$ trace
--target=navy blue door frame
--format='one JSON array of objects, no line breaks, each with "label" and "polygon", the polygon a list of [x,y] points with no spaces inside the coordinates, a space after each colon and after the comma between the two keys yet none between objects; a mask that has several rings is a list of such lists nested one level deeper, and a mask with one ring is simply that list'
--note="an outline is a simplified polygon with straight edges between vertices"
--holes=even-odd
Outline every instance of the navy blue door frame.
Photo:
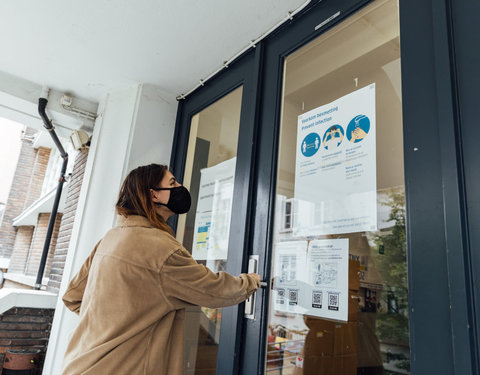
[{"label": "navy blue door frame", "polygon": [[480,224],[480,168],[478,162],[480,154],[480,149],[477,141],[480,137],[480,129],[478,119],[480,76],[480,53],[477,47],[480,43],[480,36],[477,31],[480,11],[480,1],[452,1],[448,3],[451,26],[451,43],[454,47],[453,54],[453,62],[455,69],[455,100],[460,148],[462,158],[463,176],[462,186],[463,200],[463,219],[465,223],[465,234],[466,240],[465,257],[468,261],[466,268],[471,274],[467,280],[472,297],[468,304],[471,323],[470,338],[472,350],[472,360],[474,364],[474,373],[480,373],[480,352],[478,340],[480,336],[480,288],[479,272],[480,268]]},{"label": "navy blue door frame", "polygon": [[[479,152],[478,89],[480,85],[480,35],[477,31],[480,2],[471,0],[399,0],[403,105],[405,182],[406,187],[411,366],[412,374],[479,374],[479,292],[480,248],[480,179]],[[301,13],[202,87],[180,102],[172,154],[172,169],[177,176],[183,176],[190,121],[193,115],[240,85],[244,85],[234,201],[234,213],[231,228],[246,228],[240,231],[232,231],[230,254],[234,254],[228,270],[234,274],[245,270],[247,258],[251,253],[260,255],[260,272],[265,279],[269,279],[271,270],[271,248],[283,66],[284,58],[371,1],[365,0],[315,0]],[[224,316],[217,374],[264,374],[269,288],[258,291],[255,320],[243,319],[242,307],[229,309]],[[341,14],[315,31],[315,27],[339,12]]]},{"label": "navy blue door frame", "polygon": [[[262,45],[261,43],[252,51],[242,56],[225,71],[208,82],[200,89],[191,94],[187,100],[181,100],[178,108],[173,148],[171,158],[171,170],[181,183],[183,179],[191,121],[192,117],[199,112],[239,87],[243,87],[237,154],[237,164],[235,172],[235,183],[232,210],[231,228],[245,228],[245,230],[230,230],[228,259],[226,271],[232,274],[237,274],[247,271],[248,252],[250,234],[248,230],[249,226],[247,221],[250,216],[249,196],[252,190],[252,168],[255,152],[254,143],[256,131],[252,124],[256,122],[257,100],[259,85],[259,75],[261,71]],[[223,308],[218,353],[217,374],[231,374],[238,373],[239,358],[237,354],[240,350],[243,321],[243,305]],[[171,221],[171,227],[176,228],[176,221]]]},{"label": "navy blue door frame", "polygon": [[[468,64],[475,54],[478,62],[479,53],[470,47],[478,45],[479,37],[475,32],[473,18],[480,8],[471,1],[457,1],[453,7],[453,1],[433,1],[400,2],[400,6],[405,170],[407,194],[407,223],[412,369],[413,374],[479,374],[477,311],[475,307],[475,290],[479,286],[474,281],[474,256],[470,240],[472,224],[478,226],[480,215],[468,218],[468,213],[476,206],[468,201],[478,197],[478,189],[467,194],[466,181],[479,183],[479,167],[474,160],[467,161],[464,156],[466,142],[465,131],[479,132],[473,117],[467,122],[461,111],[471,110],[475,93],[470,91],[462,98],[460,92],[459,74],[478,81],[479,63],[472,69],[459,68],[456,51],[460,46],[464,51],[463,62]],[[469,40],[457,37],[457,28],[469,20],[471,28],[467,34]],[[456,8],[463,8],[463,18],[455,20]],[[468,177],[465,173],[465,167],[472,172]]]}]

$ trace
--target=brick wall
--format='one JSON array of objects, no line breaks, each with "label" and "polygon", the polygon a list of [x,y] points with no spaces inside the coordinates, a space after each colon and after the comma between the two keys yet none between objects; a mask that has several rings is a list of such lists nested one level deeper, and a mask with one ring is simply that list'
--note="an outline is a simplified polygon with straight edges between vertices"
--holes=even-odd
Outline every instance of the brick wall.
[{"label": "brick wall", "polygon": [[[15,308],[12,308],[0,316],[0,373],[3,368],[3,361],[5,353],[7,349],[41,349],[41,360],[39,366],[40,369],[42,368],[51,328],[54,313],[53,309],[16,308]],[[37,372],[40,374],[41,370]]]},{"label": "brick wall", "polygon": [[20,153],[15,174],[13,179],[2,222],[0,226],[0,257],[9,258],[13,249],[15,239],[16,229],[11,225],[14,218],[21,214],[24,209],[28,193],[28,189],[30,185],[31,176],[36,157],[36,151],[32,146],[32,142],[28,139],[35,135],[36,131],[30,128],[26,128],[22,142]]},{"label": "brick wall", "polygon": [[43,183],[50,155],[51,149],[43,147],[39,147],[35,153],[35,159],[32,171],[31,172],[27,195],[25,201],[24,209],[28,207],[38,199],[41,195]]},{"label": "brick wall", "polygon": [[[26,263],[25,274],[36,276],[38,272],[48,227],[49,220],[51,215],[50,213],[41,213],[38,217],[37,225],[36,225],[28,258]],[[62,213],[57,213],[54,229],[52,235],[50,246],[44,274],[46,277],[49,273],[49,271],[53,257],[54,250],[56,245],[61,221],[62,221]]]},{"label": "brick wall", "polygon": [[31,244],[32,239],[34,231],[34,226],[23,226],[18,228],[15,240],[14,247],[11,258],[10,259],[9,272],[19,272],[23,273],[25,269],[26,263],[27,258],[30,250]]},{"label": "brick wall", "polygon": [[50,270],[49,279],[48,290],[55,292],[58,292],[60,285],[71,236],[76,211],[88,156],[88,149],[87,151],[77,152],[75,159],[74,166],[69,184],[68,184],[66,200],[63,217],[55,250],[52,261],[52,265]]}]

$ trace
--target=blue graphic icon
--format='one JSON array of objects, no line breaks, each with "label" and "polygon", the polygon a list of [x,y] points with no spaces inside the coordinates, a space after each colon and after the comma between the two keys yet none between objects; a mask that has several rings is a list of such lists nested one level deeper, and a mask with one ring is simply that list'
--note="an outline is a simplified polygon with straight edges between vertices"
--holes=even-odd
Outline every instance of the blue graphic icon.
[{"label": "blue graphic icon", "polygon": [[355,143],[362,141],[367,135],[369,131],[370,127],[370,122],[369,118],[365,115],[358,115],[349,122],[346,132],[347,138],[350,142]]},{"label": "blue graphic icon", "polygon": [[306,157],[310,157],[314,155],[318,150],[320,145],[320,136],[316,133],[309,133],[304,139],[301,144],[301,150],[302,154]]},{"label": "blue graphic icon", "polygon": [[344,138],[344,132],[343,128],[339,125],[333,125],[327,129],[323,137],[322,145],[326,149],[331,151],[339,147],[342,142]]}]

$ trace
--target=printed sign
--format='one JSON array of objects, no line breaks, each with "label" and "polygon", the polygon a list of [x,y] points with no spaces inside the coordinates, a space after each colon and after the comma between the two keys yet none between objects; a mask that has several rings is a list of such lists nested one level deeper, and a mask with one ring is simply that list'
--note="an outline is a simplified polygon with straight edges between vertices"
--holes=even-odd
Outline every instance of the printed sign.
[{"label": "printed sign", "polygon": [[308,246],[307,261],[308,285],[311,291],[307,314],[320,317],[344,321],[348,321],[348,267],[349,263],[348,246],[348,239],[325,239],[310,241]]},{"label": "printed sign", "polygon": [[276,311],[296,313],[343,321],[348,321],[348,268],[349,264],[348,245],[348,239],[325,239],[309,241],[291,241],[277,243],[275,251],[273,303]]},{"label": "printed sign", "polygon": [[236,162],[236,157],[209,168],[202,169],[201,173],[199,193],[195,222],[195,226],[192,256],[197,260],[216,260],[227,259],[229,234],[230,226],[233,197],[234,179]]},{"label": "printed sign", "polygon": [[334,101],[298,116],[296,165],[295,178],[295,212],[293,230],[294,236],[311,236],[377,230],[376,189],[376,143],[375,120],[375,84],[371,84]]},{"label": "printed sign", "polygon": [[292,241],[277,243],[275,251],[274,276],[274,294],[273,299],[276,310],[295,313],[301,313],[305,310],[299,303],[300,293],[302,293],[306,285],[306,259],[307,241]]}]

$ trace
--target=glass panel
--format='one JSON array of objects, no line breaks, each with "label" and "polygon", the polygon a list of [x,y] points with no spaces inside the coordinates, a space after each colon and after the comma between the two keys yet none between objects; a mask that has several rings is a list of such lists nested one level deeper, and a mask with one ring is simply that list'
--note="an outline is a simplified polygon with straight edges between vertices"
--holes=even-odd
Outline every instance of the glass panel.
[{"label": "glass panel", "polygon": [[379,0],[366,7],[285,59],[280,142],[279,149],[272,265],[273,285],[270,303],[266,374],[408,374],[410,370],[409,349],[403,153],[399,29],[397,0]]},{"label": "glass panel", "polygon": [[[188,214],[180,216],[177,228],[177,238],[199,263],[204,264],[215,272],[225,270],[228,259],[228,245],[235,171],[241,107],[242,86],[192,117],[184,179],[184,185],[190,190],[192,198],[192,207]],[[185,329],[185,374],[215,374],[222,313],[222,308],[214,309],[192,306],[186,310]]]}]

